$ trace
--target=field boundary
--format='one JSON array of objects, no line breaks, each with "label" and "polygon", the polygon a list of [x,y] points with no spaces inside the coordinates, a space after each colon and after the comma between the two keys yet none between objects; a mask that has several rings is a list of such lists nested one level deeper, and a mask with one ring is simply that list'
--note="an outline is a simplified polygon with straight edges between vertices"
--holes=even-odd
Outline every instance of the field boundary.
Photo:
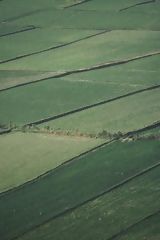
[{"label": "field boundary", "polygon": [[19,59],[20,59],[31,56],[46,52],[52,51],[52,50],[64,47],[70,45],[71,45],[78,42],[94,37],[99,35],[104,34],[108,32],[111,32],[111,30],[105,30],[103,31],[98,33],[92,34],[82,38],[66,43],[61,44],[56,46],[48,47],[50,48],[45,49],[30,53],[22,55],[19,55],[19,56],[4,60],[0,61],[0,64],[3,64],[8,62],[15,61]]},{"label": "field boundary", "polygon": [[2,20],[1,22],[0,20],[0,24],[4,22],[4,21],[8,23],[11,22],[12,22],[19,19],[29,16],[31,16],[35,14],[47,11],[48,11],[52,10],[50,8],[47,8],[43,9],[39,9],[28,12],[25,13],[17,16],[13,16],[13,17],[7,19],[7,18]]},{"label": "field boundary", "polygon": [[91,0],[82,0],[78,2],[68,6],[67,6],[62,9],[66,9],[71,8],[78,5],[84,4],[90,1],[93,1]]},{"label": "field boundary", "polygon": [[2,89],[0,89],[0,93],[2,91],[6,91],[15,88],[20,87],[31,84],[35,84],[35,83],[48,80],[54,78],[58,78],[63,77],[77,73],[87,72],[100,69],[112,67],[119,65],[126,64],[130,62],[139,60],[145,58],[154,56],[159,55],[160,55],[160,51],[155,51],[157,52],[153,52],[138,56],[132,58],[128,58],[123,60],[113,61],[99,64],[91,66],[91,67],[76,69],[78,70],[73,70],[63,71],[59,73],[57,71],[57,75],[56,73],[52,76],[39,79],[32,81],[27,82],[18,84],[13,86]]},{"label": "field boundary", "polygon": [[135,134],[141,133],[145,131],[150,130],[155,128],[160,127],[160,120],[159,120],[155,122],[140,129],[134,130],[133,131],[129,131],[129,132],[123,135],[123,137],[127,137],[131,136]]},{"label": "field boundary", "polygon": [[0,135],[6,134],[11,132],[12,131],[10,127],[9,129],[0,129]]},{"label": "field boundary", "polygon": [[42,223],[36,225],[32,227],[28,230],[24,231],[23,233],[16,236],[11,239],[12,240],[16,240],[20,237],[24,236],[25,234],[34,230],[50,222],[51,221],[63,216],[75,210],[80,207],[101,197],[117,189],[118,188],[122,187],[122,186],[138,177],[140,177],[146,174],[156,168],[160,166],[160,162],[157,163],[149,167],[144,169],[141,171],[137,173],[132,176],[131,176],[107,189],[107,190],[100,193],[87,200],[86,200],[81,203],[77,204],[77,205],[67,209],[60,213],[50,218]]},{"label": "field boundary", "polygon": [[24,32],[29,31],[31,31],[36,29],[39,27],[35,27],[34,25],[32,26],[27,27],[29,28],[23,28],[19,30],[13,32],[9,32],[5,34],[0,35],[0,38],[10,35],[12,35]]},{"label": "field boundary", "polygon": [[0,192],[0,198],[4,196],[5,196],[11,192],[14,192],[19,190],[25,186],[28,185],[32,184],[36,182],[45,177],[52,175],[56,170],[65,166],[69,164],[71,164],[75,162],[76,161],[80,161],[83,156],[86,156],[91,153],[117,141],[121,139],[133,136],[135,134],[145,131],[153,129],[160,126],[160,121],[155,122],[157,123],[153,123],[143,128],[132,131],[129,132],[125,134],[121,137],[117,138],[113,138],[110,140],[103,142],[105,143],[100,144],[95,147],[94,147],[71,158],[62,163],[56,167],[51,169],[32,179],[22,184],[15,187],[2,192]]},{"label": "field boundary", "polygon": [[133,92],[130,92],[126,94],[106,100],[100,101],[100,102],[88,105],[69,111],[56,115],[42,119],[38,120],[28,123],[25,124],[25,126],[37,125],[51,121],[73,114],[92,108],[113,102],[121,99],[124,98],[132,96],[138,94],[148,91],[149,91],[160,88],[160,85],[157,85],[143,89],[138,90]]},{"label": "field boundary", "polygon": [[71,158],[60,164],[56,167],[45,172],[35,178],[32,179],[22,184],[15,187],[2,192],[0,192],[0,198],[9,194],[12,192],[18,191],[22,189],[24,187],[28,185],[30,185],[38,181],[43,178],[47,177],[51,175],[58,169],[73,162],[78,161],[84,156],[85,156],[92,152],[96,151],[98,149],[105,147],[105,146],[110,144],[117,140],[113,139],[109,141],[105,141],[104,143],[100,144],[95,147],[94,147]]},{"label": "field boundary", "polygon": [[125,229],[122,230],[118,233],[109,238],[105,239],[108,240],[113,240],[118,237],[121,236],[129,230],[138,225],[141,223],[142,223],[147,220],[155,216],[160,213],[160,210],[157,211],[141,219],[133,224],[129,226]]},{"label": "field boundary", "polygon": [[148,4],[154,3],[157,1],[155,0],[147,0],[149,1],[145,1],[132,5],[131,6],[120,9],[119,12],[129,10],[127,9],[133,8],[137,6]]}]

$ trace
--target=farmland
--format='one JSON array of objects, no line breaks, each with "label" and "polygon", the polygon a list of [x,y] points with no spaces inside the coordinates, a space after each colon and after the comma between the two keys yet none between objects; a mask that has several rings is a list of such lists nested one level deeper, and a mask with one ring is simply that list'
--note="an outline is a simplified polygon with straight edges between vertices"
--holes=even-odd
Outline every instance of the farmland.
[{"label": "farmland", "polygon": [[47,125],[56,129],[60,129],[64,130],[66,129],[74,131],[77,129],[81,132],[96,133],[100,132],[104,130],[111,132],[119,132],[117,131],[126,132],[138,129],[150,124],[160,118],[160,109],[159,105],[160,97],[160,93],[159,89],[148,92],[146,92],[128,97],[126,102],[126,98],[111,102],[108,104],[106,104],[73,114],[51,121],[42,124],[42,126]]},{"label": "farmland", "polygon": [[[48,239],[75,239],[77,235],[81,238],[86,239],[97,239],[99,236],[102,240],[104,237],[108,239],[123,229],[126,223],[133,224],[137,221],[146,216],[159,209],[159,203],[152,204],[154,197],[159,199],[160,195],[159,191],[154,190],[155,186],[159,186],[159,169],[156,169],[152,172],[151,172],[145,176],[140,177],[135,180],[116,190],[109,194],[109,197],[107,194],[97,199],[90,203],[86,204],[70,213],[52,221],[36,229],[36,230],[19,239],[34,239],[35,237],[38,239],[43,239],[47,236]],[[148,204],[151,204],[151,208],[147,208]],[[130,214],[125,215],[129,210]],[[107,228],[107,232],[103,230]],[[144,184],[147,186],[144,189]],[[96,225],[96,228],[92,227]],[[58,234],[60,230],[61,234]],[[120,208],[117,206],[121,206]]]},{"label": "farmland", "polygon": [[[99,63],[109,62],[124,59],[133,58],[137,56],[152,52],[158,52],[159,48],[159,41],[160,35],[159,31],[140,31],[130,30],[126,31],[120,30],[116,30],[99,35],[94,38],[88,39],[81,42],[75,43],[71,46],[66,46],[65,49],[61,48],[54,51],[47,52],[41,53],[37,55],[27,57],[23,59],[19,59],[15,61],[6,63],[0,65],[0,69],[11,70],[19,70],[17,69],[26,70],[38,70],[57,71],[59,68],[63,71],[69,70],[73,70],[81,68],[90,67]],[[145,44],[143,39],[146,39]],[[94,53],[92,50],[94,47]],[[77,59],[77,55],[79,56]]]},{"label": "farmland", "polygon": [[[160,72],[157,63],[160,59],[160,55],[139,60],[138,61],[131,62],[121,66],[117,66],[116,69],[111,68],[95,70],[90,72],[80,73],[75,74],[61,78],[53,78],[43,81],[35,83],[18,88],[11,89],[5,92],[1,92],[0,97],[1,104],[0,108],[3,115],[0,120],[4,123],[8,123],[12,119],[12,123],[26,124],[40,119],[54,116],[66,112],[99,102],[109,100],[114,98],[120,96],[140,90],[155,86],[160,84],[159,76]],[[17,81],[16,75],[22,77],[23,72],[16,72],[11,75],[10,79],[14,77]],[[142,98],[137,93],[133,99]],[[5,79],[4,84],[6,84],[7,73],[6,72],[2,75],[6,74],[4,78]],[[25,108],[25,113],[20,114],[22,108]],[[33,79],[34,70],[31,74],[30,79]],[[144,95],[150,95],[150,91]],[[144,71],[146,67],[148,71]],[[27,101],[29,97],[31,101]],[[130,98],[127,98],[129,103]],[[68,101],[65,101],[66,97]],[[120,105],[117,101],[117,105]]]},{"label": "farmland", "polygon": [[160,215],[159,211],[157,212],[141,222],[141,223],[136,226],[131,227],[126,233],[120,235],[122,236],[120,237],[115,238],[115,240],[117,239],[124,240],[130,239],[132,240],[136,240],[138,238],[144,238],[146,235],[148,238],[152,238],[154,240],[158,239],[160,237],[159,228]]},{"label": "farmland", "polygon": [[[159,142],[149,141],[141,141],[143,142],[131,143],[112,143],[96,151],[90,153],[83,157],[63,166],[52,173],[45,176],[32,184],[32,183],[5,195],[1,197],[0,205],[3,218],[8,214],[8,220],[2,227],[1,231],[2,237],[4,233],[4,240],[10,234],[15,236],[22,233],[31,227],[49,219],[50,218],[58,215],[66,210],[76,206],[103,193],[122,182],[151,167],[159,164]],[[27,226],[24,220],[24,224],[20,224],[21,218],[25,219],[26,213],[29,218],[32,216],[32,220]],[[12,212],[13,208],[17,214],[13,225],[12,219],[15,217]],[[49,192],[50,198],[45,197]],[[117,162],[117,154],[120,156]],[[43,214],[39,217],[40,211]],[[5,233],[8,228],[8,234]],[[139,149],[141,149],[140,155],[139,153]],[[130,160],[127,156],[130,155]]]},{"label": "farmland", "polygon": [[[18,132],[4,137],[0,136],[0,146],[1,158],[0,165],[1,163],[0,176],[0,191],[6,190],[22,184],[46,172],[51,169],[53,169],[64,162],[73,157],[80,154],[81,152],[86,151],[91,148],[103,142],[103,140],[82,138],[75,137],[59,136],[52,136],[47,134],[43,134],[23,133]],[[17,148],[20,150],[17,153]],[[14,153],[15,158],[12,157]],[[18,170],[21,169],[21,171]]]},{"label": "farmland", "polygon": [[27,0],[0,0],[0,239],[5,240],[135,240],[159,240],[160,234],[160,95],[160,0],[147,1],[137,0]]}]

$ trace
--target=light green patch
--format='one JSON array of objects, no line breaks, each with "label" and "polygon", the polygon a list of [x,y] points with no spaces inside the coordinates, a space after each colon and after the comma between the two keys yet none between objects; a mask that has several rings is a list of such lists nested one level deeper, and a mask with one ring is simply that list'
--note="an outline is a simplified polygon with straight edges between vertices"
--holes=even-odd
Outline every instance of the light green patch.
[{"label": "light green patch", "polygon": [[1,155],[0,166],[1,164],[0,173],[0,191],[4,191],[22,184],[34,178],[35,178],[49,170],[54,168],[73,157],[103,142],[103,140],[93,139],[82,137],[78,137],[56,136],[47,134],[19,133],[15,133],[11,134],[0,136],[0,151]]}]

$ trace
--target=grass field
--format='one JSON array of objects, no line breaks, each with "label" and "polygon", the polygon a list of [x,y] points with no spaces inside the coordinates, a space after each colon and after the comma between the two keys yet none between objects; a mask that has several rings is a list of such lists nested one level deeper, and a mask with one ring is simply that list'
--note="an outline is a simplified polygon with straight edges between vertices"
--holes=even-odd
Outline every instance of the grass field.
[{"label": "grass field", "polygon": [[0,65],[0,70],[45,70],[47,71],[70,70],[88,67],[106,62],[115,61],[131,58],[152,52],[155,52],[160,50],[159,42],[160,34],[158,31],[111,31],[111,32],[100,35],[90,39],[85,40],[81,42],[75,43],[71,46],[66,46],[64,49],[60,48],[50,52],[42,53],[12,62],[5,63]]},{"label": "grass field", "polygon": [[108,194],[96,199],[95,200],[84,205],[75,210],[63,215],[57,219],[53,220],[46,224],[39,227],[18,239],[28,240],[26,239],[44,239],[51,240],[49,239],[66,240],[82,239],[86,240],[91,239],[95,240],[100,239],[108,239],[114,235],[128,226],[135,223],[153,212],[159,210],[159,202],[157,201],[153,204],[154,199],[160,199],[160,191],[157,189],[160,187],[159,174],[159,168],[157,168],[148,173],[133,180],[124,185]]},{"label": "grass field", "polygon": [[[143,8],[139,7],[135,9],[133,8],[127,10],[123,12],[113,11],[82,11],[77,11],[73,8],[63,10],[53,9],[49,9],[46,11],[37,11],[27,15],[21,14],[10,21],[16,25],[20,26],[29,25],[33,25],[43,27],[50,26],[54,26],[57,28],[74,28],[78,29],[82,28],[89,29],[104,29],[115,30],[120,29],[120,30],[124,29],[125,30],[129,29],[136,30],[160,30],[159,17],[159,9],[160,7],[158,2],[154,5],[154,9],[151,10],[151,4],[144,12],[145,4]],[[117,2],[114,3],[117,4]]]},{"label": "grass field", "polygon": [[27,0],[0,0],[0,239],[5,240],[159,240],[160,236],[160,176],[160,48],[160,0]]},{"label": "grass field", "polygon": [[[74,161],[69,164],[63,166],[47,176],[38,180],[32,184],[25,186],[17,191],[8,193],[0,198],[1,219],[7,219],[4,223],[2,221],[0,232],[4,240],[20,234],[29,229],[55,216],[68,209],[83,203],[85,201],[98,195],[132,176],[153,165],[159,162],[159,141],[138,141],[136,142],[126,143],[116,142],[91,153]],[[29,218],[31,222],[27,222]],[[21,220],[21,219],[23,219],[23,224]]]},{"label": "grass field", "polygon": [[77,1],[73,0],[67,0],[69,1],[63,0],[46,0],[45,2],[42,0],[28,0],[27,2],[24,0],[16,0],[13,2],[14,1],[5,0],[5,2],[0,2],[1,12],[0,22],[1,21],[12,21],[20,17],[27,16],[41,12],[45,12],[45,15],[49,10],[53,9],[71,5],[72,4]]},{"label": "grass field", "polygon": [[123,89],[124,88],[129,85],[136,88],[138,85],[144,88],[148,86],[155,85],[160,83],[159,74],[160,74],[159,63],[160,59],[160,55],[156,55],[154,56],[148,57],[134,61],[124,64],[113,67],[106,68],[93,70],[91,71],[72,74],[63,78],[64,79],[70,81],[68,80],[77,81],[89,81],[90,83],[94,83],[92,82],[107,84],[107,83],[112,84],[115,86],[119,86],[123,85]]},{"label": "grass field", "polygon": [[106,130],[109,132],[116,132],[120,131],[125,133],[129,131],[138,129],[150,124],[160,119],[160,110],[159,105],[160,97],[160,93],[159,89],[146,92],[142,93],[125,98],[96,107],[85,110],[78,113],[66,116],[63,118],[58,119],[44,123],[40,126],[44,126],[46,125],[51,127],[54,129],[60,129],[64,130],[66,129],[72,131],[76,131],[77,129],[81,132],[96,133],[103,131],[101,130]]},{"label": "grass field", "polygon": [[1,155],[0,166],[1,164],[0,173],[0,192],[15,187],[40,175],[54,168],[73,157],[94,147],[100,144],[104,141],[103,140],[84,138],[86,137],[78,137],[56,136],[47,134],[21,133],[15,133],[2,136],[0,136],[0,149]]},{"label": "grass field", "polygon": [[[91,11],[113,11],[117,12],[123,9],[127,8],[131,6],[133,6],[143,1],[135,0],[121,0],[117,2],[116,0],[110,0],[104,1],[106,0],[102,0],[96,1],[98,0],[91,0],[93,1],[89,1],[84,4],[81,4],[74,7],[74,10],[78,10]],[[150,4],[142,6],[135,6],[137,13],[137,10],[144,11],[144,9],[147,10],[146,8],[149,7],[151,10],[153,7],[154,11],[154,12],[158,11],[155,6],[155,5],[157,6],[159,4],[157,0],[156,4],[155,2],[151,2]],[[129,9],[125,9],[128,11],[129,11]]]},{"label": "grass field", "polygon": [[34,26],[24,26],[26,25],[22,26],[20,24],[20,26],[12,24],[12,23],[8,24],[0,24],[0,39],[9,35],[12,35],[17,34],[21,32],[31,31],[34,30]]},{"label": "grass field", "polygon": [[[96,103],[102,101],[111,99],[132,92],[160,84],[159,75],[159,67],[157,63],[160,59],[160,55],[157,55],[125,64],[120,66],[80,73],[70,75],[63,78],[52,78],[38,83],[32,84],[18,88],[8,90],[0,93],[0,100],[1,104],[0,109],[1,113],[3,113],[0,117],[0,123],[8,123],[11,121],[18,124],[22,124],[31,122],[52,116],[75,109]],[[2,71],[0,79],[1,79],[0,87],[11,86],[16,83],[18,84],[25,81],[37,79],[40,77],[46,76],[47,73],[43,72],[38,73],[33,71],[29,72],[25,71]],[[133,99],[141,98],[141,95],[137,94],[131,98],[131,105]],[[121,101],[130,106],[130,99],[129,97],[127,103],[125,99]],[[153,94],[152,98],[154,98],[154,94],[158,97],[155,91],[151,91]],[[119,101],[112,104],[118,106],[119,106]],[[26,109],[22,116],[21,112],[22,109]],[[144,94],[144,96],[150,95],[150,92]],[[93,111],[98,111],[96,107]],[[48,124],[52,126],[52,123],[46,123]],[[145,71],[146,67],[148,71]],[[62,120],[66,122],[66,119]],[[151,106],[152,102],[149,103]]]},{"label": "grass field", "polygon": [[[134,88],[139,87],[145,87],[156,84],[159,84],[160,80],[159,79],[160,70],[159,69],[159,65],[160,55],[155,55],[124,64],[125,65],[118,65],[114,67],[107,68],[94,70],[86,72],[71,74],[68,76],[59,78],[70,81],[77,81],[89,82],[92,88],[93,83],[106,84],[112,85],[112,83],[115,88],[115,85],[121,86],[125,89],[129,85]],[[36,71],[26,71],[20,70],[14,71],[0,70],[0,89],[4,89],[4,88],[13,86],[17,84],[20,84],[33,81],[50,76],[56,75],[56,72]]]},{"label": "grass field", "polygon": [[120,236],[113,238],[116,240],[129,240],[146,239],[150,240],[148,239],[156,240],[160,238],[159,224],[160,220],[160,214],[158,211],[158,213],[143,221],[129,229],[125,233],[120,235]]},{"label": "grass field", "polygon": [[86,37],[99,33],[101,31],[87,30],[82,30],[60,29],[56,29],[52,27],[47,27],[49,28],[38,28],[31,31],[27,31],[7,36],[0,39],[0,53],[1,51],[0,61],[10,60],[10,59],[14,58],[28,54],[37,53],[35,52],[43,51],[49,48],[60,46]]},{"label": "grass field", "polygon": [[47,74],[43,72],[37,71],[13,71],[1,70],[0,73],[0,90],[3,89],[14,86],[18,84],[25,83],[25,82],[34,81],[35,79],[39,79],[45,75],[46,76]]}]

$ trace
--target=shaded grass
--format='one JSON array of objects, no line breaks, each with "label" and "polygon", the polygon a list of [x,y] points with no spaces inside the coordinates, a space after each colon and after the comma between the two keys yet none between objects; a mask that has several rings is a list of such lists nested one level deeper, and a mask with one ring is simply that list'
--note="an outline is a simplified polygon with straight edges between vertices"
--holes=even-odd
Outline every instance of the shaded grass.
[{"label": "shaded grass", "polygon": [[[51,174],[40,179],[32,184],[27,185],[17,191],[9,193],[0,197],[0,203],[1,219],[5,219],[1,224],[1,230],[0,228],[1,235],[4,240],[18,235],[34,227],[63,212],[84,202],[91,198],[94,198],[98,195],[109,189],[115,185],[132,176],[138,172],[155,164],[159,161],[159,141],[140,141],[136,142],[126,143],[116,142],[80,158],[73,162],[65,166],[62,166]],[[83,223],[81,227],[85,226]]]},{"label": "shaded grass", "polygon": [[158,211],[158,213],[134,226],[126,231],[125,233],[120,235],[120,236],[113,238],[113,240],[134,240],[141,239],[152,240],[156,240],[160,238],[159,224],[160,222],[160,214]]},{"label": "shaded grass", "polygon": [[157,200],[155,203],[155,199],[159,199],[160,195],[159,186],[160,188],[159,173],[159,167],[150,172],[131,181],[117,189],[93,201],[88,203],[83,206],[78,208],[71,212],[51,221],[46,224],[39,227],[18,239],[24,240],[31,239],[40,239],[51,240],[49,239],[64,240],[81,239],[86,240],[91,239],[95,240],[100,239],[108,239],[117,233],[125,229],[129,226],[137,222],[156,211],[159,210],[159,203]]}]

